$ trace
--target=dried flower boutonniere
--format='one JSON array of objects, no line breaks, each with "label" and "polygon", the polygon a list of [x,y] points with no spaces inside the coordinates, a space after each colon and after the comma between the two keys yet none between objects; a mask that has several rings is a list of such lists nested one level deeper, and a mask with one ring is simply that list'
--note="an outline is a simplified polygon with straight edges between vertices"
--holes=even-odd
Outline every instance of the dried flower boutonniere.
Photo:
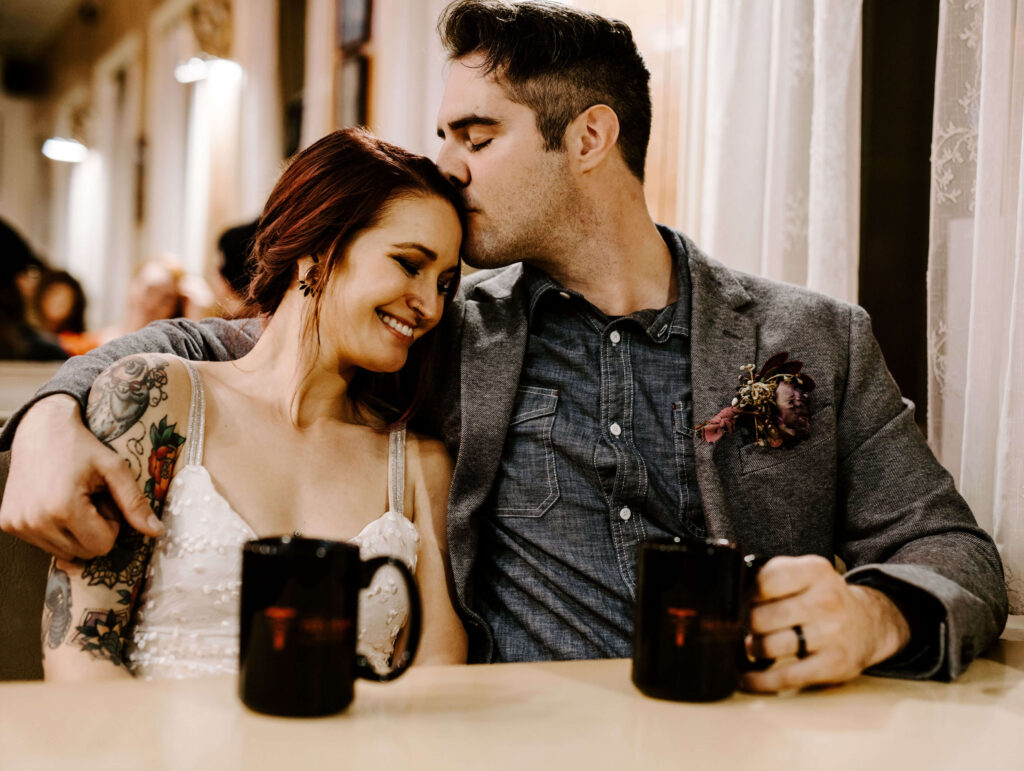
[{"label": "dried flower boutonniere", "polygon": [[753,363],[741,367],[740,384],[732,404],[707,421],[694,428],[706,442],[713,443],[735,430],[737,423],[751,427],[755,436],[755,444],[774,448],[791,446],[810,436],[809,394],[815,389],[815,383],[809,375],[801,372],[802,362],[788,359],[788,352],[781,352],[771,357],[755,376]]}]

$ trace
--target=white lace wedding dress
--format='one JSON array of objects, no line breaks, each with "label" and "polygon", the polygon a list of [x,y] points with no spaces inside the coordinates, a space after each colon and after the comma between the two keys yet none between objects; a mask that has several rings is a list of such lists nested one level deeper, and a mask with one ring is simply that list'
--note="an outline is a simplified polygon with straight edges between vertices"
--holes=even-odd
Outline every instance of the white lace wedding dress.
[{"label": "white lace wedding dress", "polygon": [[[134,626],[126,651],[129,669],[141,679],[183,678],[238,671],[241,547],[245,542],[258,537],[242,517],[235,512],[219,492],[202,462],[205,420],[205,402],[201,379],[192,364],[185,362],[192,384],[186,465],[177,471],[169,487],[163,514],[164,534],[156,541],[143,588],[136,604]],[[387,671],[396,638],[408,615],[408,600],[396,570],[388,566],[377,572],[371,585],[360,593],[357,649],[377,671]],[[389,511],[367,525],[351,542],[359,545],[362,559],[378,556],[395,556],[415,571],[420,536],[414,524],[404,516],[405,430],[399,429],[391,433],[389,444]]]}]

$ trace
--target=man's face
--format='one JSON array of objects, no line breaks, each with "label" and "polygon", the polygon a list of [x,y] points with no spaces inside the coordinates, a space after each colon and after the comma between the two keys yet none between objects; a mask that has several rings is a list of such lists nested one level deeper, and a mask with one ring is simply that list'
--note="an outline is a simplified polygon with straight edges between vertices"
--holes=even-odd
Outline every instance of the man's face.
[{"label": "man's face", "polygon": [[559,225],[563,227],[578,198],[569,171],[565,152],[546,151],[532,109],[510,100],[494,77],[483,75],[481,56],[472,55],[453,62],[438,116],[438,135],[444,140],[436,162],[442,171],[458,187],[469,210],[463,253],[465,261],[473,267],[494,268],[522,260],[533,261],[543,266],[550,258],[550,245]]}]

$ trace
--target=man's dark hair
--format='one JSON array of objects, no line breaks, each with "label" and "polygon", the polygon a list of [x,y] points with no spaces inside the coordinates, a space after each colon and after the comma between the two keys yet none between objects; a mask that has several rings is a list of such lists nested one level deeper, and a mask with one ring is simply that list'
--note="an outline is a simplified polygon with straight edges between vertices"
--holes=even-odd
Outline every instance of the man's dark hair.
[{"label": "man's dark hair", "polygon": [[485,58],[484,73],[495,75],[511,99],[532,109],[547,150],[562,150],[565,131],[569,123],[587,108],[600,103],[609,106],[618,116],[620,127],[618,143],[627,167],[643,182],[645,157],[651,129],[651,107],[648,72],[627,24],[597,14],[541,0],[514,3],[503,0],[457,0],[448,5],[438,21],[438,32],[451,60],[478,53]]}]

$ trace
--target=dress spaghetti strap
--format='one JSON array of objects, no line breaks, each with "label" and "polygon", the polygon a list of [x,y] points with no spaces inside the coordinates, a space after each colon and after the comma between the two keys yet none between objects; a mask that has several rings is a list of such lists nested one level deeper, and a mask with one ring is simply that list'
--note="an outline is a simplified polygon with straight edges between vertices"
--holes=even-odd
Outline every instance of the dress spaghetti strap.
[{"label": "dress spaghetti strap", "polygon": [[388,504],[389,510],[404,516],[405,463],[406,427],[402,426],[391,431],[389,437],[389,462],[388,475],[389,487]]},{"label": "dress spaghetti strap", "polygon": [[191,393],[188,424],[188,450],[186,460],[188,465],[201,465],[203,461],[205,425],[205,395],[201,379],[197,370],[193,363],[187,360],[181,359],[189,375],[191,387]]}]

